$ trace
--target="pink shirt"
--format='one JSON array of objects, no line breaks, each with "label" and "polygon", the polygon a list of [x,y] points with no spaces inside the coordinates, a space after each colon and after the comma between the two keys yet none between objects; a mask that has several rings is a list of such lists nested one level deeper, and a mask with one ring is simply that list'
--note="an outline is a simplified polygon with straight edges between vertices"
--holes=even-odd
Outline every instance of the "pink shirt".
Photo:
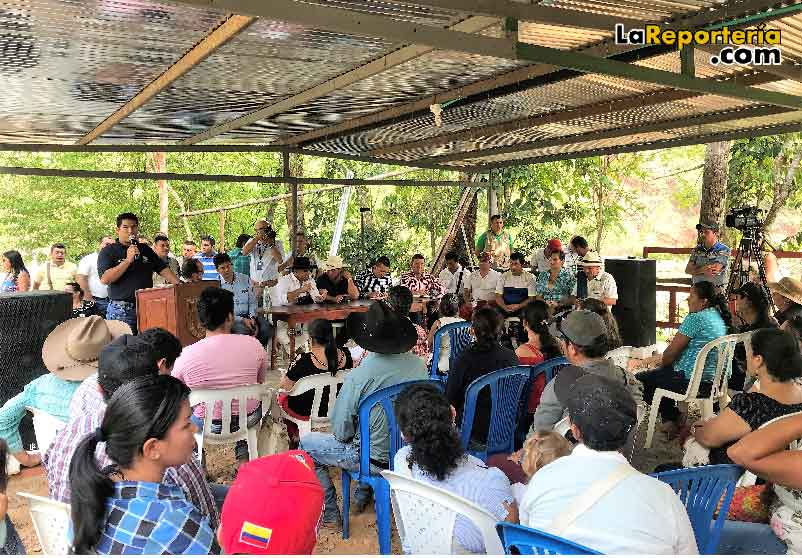
[{"label": "pink shirt", "polygon": [[[231,334],[223,334],[205,338],[184,348],[175,363],[172,375],[184,382],[190,389],[223,389],[259,383],[264,379],[268,364],[265,350],[255,338],[247,335]],[[222,418],[221,406],[218,402],[213,413],[213,419]],[[258,405],[257,401],[249,400],[247,406],[249,413],[254,411]],[[200,407],[195,409],[195,414],[200,417],[205,417],[205,409]],[[232,414],[239,414],[238,401],[233,401],[232,406]]]}]

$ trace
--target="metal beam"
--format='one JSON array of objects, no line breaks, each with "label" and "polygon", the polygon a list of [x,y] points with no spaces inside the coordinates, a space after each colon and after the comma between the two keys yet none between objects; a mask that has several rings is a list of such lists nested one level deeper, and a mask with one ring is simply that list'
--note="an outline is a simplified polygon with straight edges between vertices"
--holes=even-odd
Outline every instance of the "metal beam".
[{"label": "metal beam", "polygon": [[68,169],[54,169],[19,167],[0,167],[0,175],[40,176],[47,177],[61,177],[91,179],[99,178],[106,179],[141,180],[171,180],[195,182],[254,183],[277,184],[307,184],[324,185],[329,184],[365,186],[419,186],[442,187],[465,187],[474,183],[464,181],[432,180],[352,179],[314,178],[304,178],[250,175],[215,175],[184,173],[165,173],[114,171],[95,171]]},{"label": "metal beam", "polygon": [[[419,45],[408,45],[391,53],[280,101],[263,107],[257,110],[215,126],[182,141],[185,145],[197,143],[285,112],[394,67],[435,50],[431,47]],[[496,18],[478,17],[471,17],[451,27],[452,30],[470,33],[482,30],[498,22]]]},{"label": "metal beam", "polygon": [[[605,101],[561,110],[526,118],[470,128],[456,132],[410,142],[380,148],[367,152],[371,156],[384,156],[416,149],[423,149],[463,141],[467,141],[499,134],[582,118],[670,102],[683,100],[701,96],[697,93],[671,89],[644,94],[633,95],[612,101]],[[749,74],[736,76],[732,79],[743,85],[753,86],[778,81],[777,77],[766,74]]]},{"label": "metal beam", "polygon": [[89,144],[146,103],[211,54],[251,24],[257,18],[238,15],[230,15],[225,21],[207,35],[164,72],[146,86],[138,93],[121,107],[105,119],[77,142],[80,146]]},{"label": "metal beam", "polygon": [[[384,122],[397,120],[427,111],[430,105],[443,103],[476,95],[488,95],[494,90],[550,74],[559,69],[551,65],[531,65],[508,73],[479,81],[472,84],[451,89],[404,104],[307,132],[291,136],[275,141],[275,145],[300,145],[324,138],[328,139],[340,136]],[[711,24],[730,19],[735,15],[762,12],[779,3],[775,0],[747,0],[738,4],[738,12],[733,14],[729,6],[712,10],[703,10],[687,15],[675,18],[662,24],[664,29],[703,28]],[[639,45],[619,45],[609,39],[576,51],[592,56],[609,57],[623,53],[644,49]],[[762,20],[767,21],[782,16],[768,12]]]},{"label": "metal beam", "polygon": [[428,162],[446,163],[534,150],[599,140],[619,138],[639,134],[665,131],[669,132],[673,129],[685,128],[690,126],[719,123],[728,121],[762,117],[785,113],[789,113],[789,117],[794,116],[802,118],[802,111],[795,111],[785,108],[770,105],[727,110],[676,119],[668,119],[635,126],[621,127],[581,134],[573,134],[544,140],[473,151],[456,153],[424,160]]}]

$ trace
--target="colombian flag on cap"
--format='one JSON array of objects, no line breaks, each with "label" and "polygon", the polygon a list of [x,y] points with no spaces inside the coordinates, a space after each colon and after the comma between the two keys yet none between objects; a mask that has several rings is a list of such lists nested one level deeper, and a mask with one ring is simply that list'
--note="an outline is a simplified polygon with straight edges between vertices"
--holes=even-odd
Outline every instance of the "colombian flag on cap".
[{"label": "colombian flag on cap", "polygon": [[266,549],[268,546],[272,532],[271,529],[264,527],[245,521],[242,526],[240,534],[240,542],[252,545],[258,548]]}]

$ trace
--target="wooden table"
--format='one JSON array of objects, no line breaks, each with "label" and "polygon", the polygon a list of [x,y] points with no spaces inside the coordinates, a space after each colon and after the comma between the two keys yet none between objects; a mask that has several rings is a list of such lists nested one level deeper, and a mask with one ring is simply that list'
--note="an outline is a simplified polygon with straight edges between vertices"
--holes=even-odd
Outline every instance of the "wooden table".
[{"label": "wooden table", "polygon": [[[287,322],[290,345],[290,359],[295,351],[295,331],[297,325],[310,322],[316,319],[323,319],[331,321],[344,320],[351,314],[357,312],[366,312],[373,301],[369,300],[358,300],[343,304],[322,304],[274,306],[267,312],[263,309],[258,310],[261,315],[271,314],[274,322],[281,321]],[[275,369],[276,361],[276,335],[273,334],[271,344],[271,369]]]}]

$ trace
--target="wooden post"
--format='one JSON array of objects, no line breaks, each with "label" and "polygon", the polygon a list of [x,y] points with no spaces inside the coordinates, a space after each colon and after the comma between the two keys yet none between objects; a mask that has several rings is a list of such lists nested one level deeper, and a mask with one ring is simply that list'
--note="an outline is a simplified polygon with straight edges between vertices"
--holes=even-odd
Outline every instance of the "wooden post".
[{"label": "wooden post", "polygon": [[498,205],[496,185],[494,182],[494,174],[491,168],[489,176],[489,181],[487,190],[488,210],[488,228],[489,226],[489,220],[492,215],[498,214]]},{"label": "wooden post", "polygon": [[[159,230],[169,236],[169,194],[167,180],[157,180],[157,186],[159,194],[160,222],[160,226]],[[155,172],[162,173],[166,172],[166,161],[164,152],[153,152],[152,157]]]},{"label": "wooden post", "polygon": [[219,216],[219,239],[217,247],[217,251],[221,252],[225,251],[225,224],[226,210],[220,210],[218,214]]},{"label": "wooden post", "polygon": [[[298,184],[295,182],[291,184],[292,206],[292,219],[290,235],[289,246],[290,249],[294,249],[296,236],[298,231]],[[290,157],[289,152],[285,151],[282,153],[283,159],[283,173],[285,178],[291,178],[290,165]]]}]

